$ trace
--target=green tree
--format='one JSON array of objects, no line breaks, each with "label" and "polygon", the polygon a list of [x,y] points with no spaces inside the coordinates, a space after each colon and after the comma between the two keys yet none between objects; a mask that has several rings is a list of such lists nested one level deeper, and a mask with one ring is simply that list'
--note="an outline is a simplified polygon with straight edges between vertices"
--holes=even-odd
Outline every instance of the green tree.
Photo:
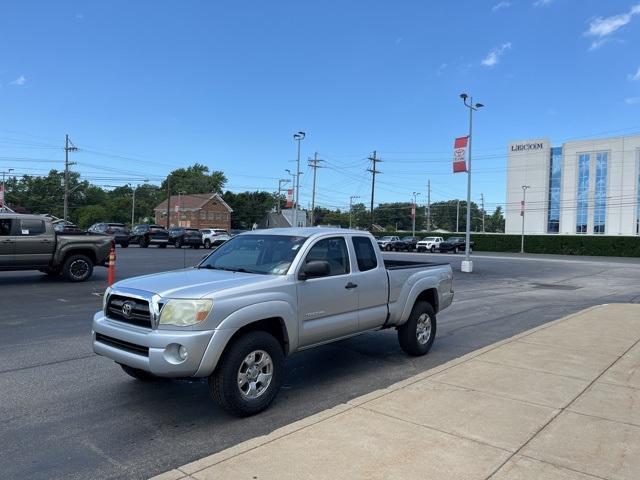
[{"label": "green tree", "polygon": [[[227,179],[223,172],[219,171],[210,172],[208,166],[196,163],[190,167],[173,170],[169,175],[171,194],[176,195],[180,192],[186,192],[187,194],[208,193],[217,193],[221,194],[226,183]],[[161,185],[161,190],[166,191],[166,184],[167,180],[164,180]]]},{"label": "green tree", "polygon": [[495,210],[492,215],[486,217],[485,224],[485,231],[490,232],[503,233],[505,229],[505,219],[503,215],[501,206],[497,206]]},{"label": "green tree", "polygon": [[228,191],[223,194],[224,201],[234,210],[231,216],[231,227],[235,229],[251,229],[254,223],[259,223],[268,212],[272,210],[275,205],[276,200],[271,193],[264,191],[260,191],[235,193]]},{"label": "green tree", "polygon": [[[456,231],[456,220],[458,200],[450,200],[448,201],[438,202],[431,204],[431,212],[432,224],[434,229],[442,229],[454,232]],[[482,223],[482,214],[477,204],[471,202],[471,231],[481,231]],[[466,230],[466,201],[459,200],[459,229],[461,232]]]}]

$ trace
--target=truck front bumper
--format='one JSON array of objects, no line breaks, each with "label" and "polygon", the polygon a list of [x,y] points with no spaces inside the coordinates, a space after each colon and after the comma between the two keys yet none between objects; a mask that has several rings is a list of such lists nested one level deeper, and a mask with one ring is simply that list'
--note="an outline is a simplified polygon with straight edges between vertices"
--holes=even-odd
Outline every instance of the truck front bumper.
[{"label": "truck front bumper", "polygon": [[[103,312],[97,312],[93,320],[92,342],[94,353],[111,359],[118,363],[149,372],[159,377],[180,377],[207,376],[212,372],[219,357],[232,333],[228,330],[208,330],[204,331],[184,330],[165,330],[149,329],[123,323],[105,317]],[[207,364],[202,364],[205,358]]]}]

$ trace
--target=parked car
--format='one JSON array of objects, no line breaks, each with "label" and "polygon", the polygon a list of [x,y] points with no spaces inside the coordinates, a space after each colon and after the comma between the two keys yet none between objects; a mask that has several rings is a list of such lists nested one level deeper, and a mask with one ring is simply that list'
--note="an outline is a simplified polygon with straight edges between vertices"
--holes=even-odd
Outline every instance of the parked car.
[{"label": "parked car", "polygon": [[110,235],[114,239],[115,243],[124,248],[128,247],[130,242],[130,232],[123,223],[97,223],[92,225],[88,230],[91,233]]},{"label": "parked car", "polygon": [[220,229],[201,229],[203,240],[204,247],[208,249],[213,247],[217,247],[228,241],[231,237],[226,230]]},{"label": "parked car", "polygon": [[175,246],[176,248],[180,248],[183,246],[189,246],[193,248],[200,248],[203,244],[203,238],[202,234],[197,228],[173,227],[169,231],[168,243]]},{"label": "parked car", "polygon": [[388,250],[401,251],[405,251],[409,252],[414,251],[417,243],[419,239],[418,237],[410,236],[406,236],[401,238],[396,241],[390,242]]},{"label": "parked car", "polygon": [[[451,237],[440,243],[439,250],[441,253],[450,252],[455,254],[460,251],[464,252],[466,248],[466,241],[465,237]],[[470,242],[470,253],[472,250],[475,242]]]},{"label": "parked car", "polygon": [[91,276],[95,265],[106,266],[113,242],[111,238],[100,235],[68,235],[56,232],[50,218],[38,215],[10,214],[0,213],[0,270],[38,270],[50,276],[62,275],[68,280],[74,282],[86,281]]},{"label": "parked car", "polygon": [[150,245],[156,245],[160,248],[167,248],[169,233],[163,226],[152,224],[141,224],[134,226],[129,238],[129,243],[137,243],[141,248],[146,248]]},{"label": "parked car", "polygon": [[266,409],[274,399],[284,380],[284,359],[295,352],[365,332],[389,328],[397,329],[400,346],[407,354],[417,356],[427,354],[436,335],[436,314],[450,305],[453,298],[452,271],[449,263],[384,260],[372,234],[350,230],[322,228],[284,228],[248,232],[235,237],[210,254],[197,267],[122,280],[105,291],[103,307],[93,318],[92,341],[94,352],[117,362],[127,374],[141,381],[158,377],[186,377],[207,378],[211,395],[224,409],[238,416],[252,415]]},{"label": "parked car", "polygon": [[416,243],[416,249],[418,252],[427,251],[433,253],[438,250],[440,245],[443,241],[443,237],[426,237]]},{"label": "parked car", "polygon": [[379,246],[381,250],[385,250],[390,251],[393,247],[393,243],[398,241],[400,240],[398,236],[384,236],[382,237],[377,239],[377,243]]}]

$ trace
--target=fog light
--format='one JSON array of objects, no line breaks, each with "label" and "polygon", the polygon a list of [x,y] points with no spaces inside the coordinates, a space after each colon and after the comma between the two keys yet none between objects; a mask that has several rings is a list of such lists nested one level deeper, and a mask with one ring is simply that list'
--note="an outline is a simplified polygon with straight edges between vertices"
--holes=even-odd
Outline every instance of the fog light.
[{"label": "fog light", "polygon": [[180,345],[178,352],[178,354],[181,360],[186,360],[188,356],[188,353],[186,348],[182,345]]}]

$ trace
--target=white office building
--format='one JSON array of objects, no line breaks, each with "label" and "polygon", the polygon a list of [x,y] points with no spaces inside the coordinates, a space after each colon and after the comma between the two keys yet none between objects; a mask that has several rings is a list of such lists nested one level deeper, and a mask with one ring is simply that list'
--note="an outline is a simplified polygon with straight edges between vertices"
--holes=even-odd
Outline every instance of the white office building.
[{"label": "white office building", "polygon": [[515,142],[509,144],[507,174],[506,234],[519,234],[522,230],[522,202],[524,197],[524,230],[526,234],[565,234],[640,235],[640,135],[632,136],[567,142],[560,146],[551,146],[549,139],[534,139]]}]

